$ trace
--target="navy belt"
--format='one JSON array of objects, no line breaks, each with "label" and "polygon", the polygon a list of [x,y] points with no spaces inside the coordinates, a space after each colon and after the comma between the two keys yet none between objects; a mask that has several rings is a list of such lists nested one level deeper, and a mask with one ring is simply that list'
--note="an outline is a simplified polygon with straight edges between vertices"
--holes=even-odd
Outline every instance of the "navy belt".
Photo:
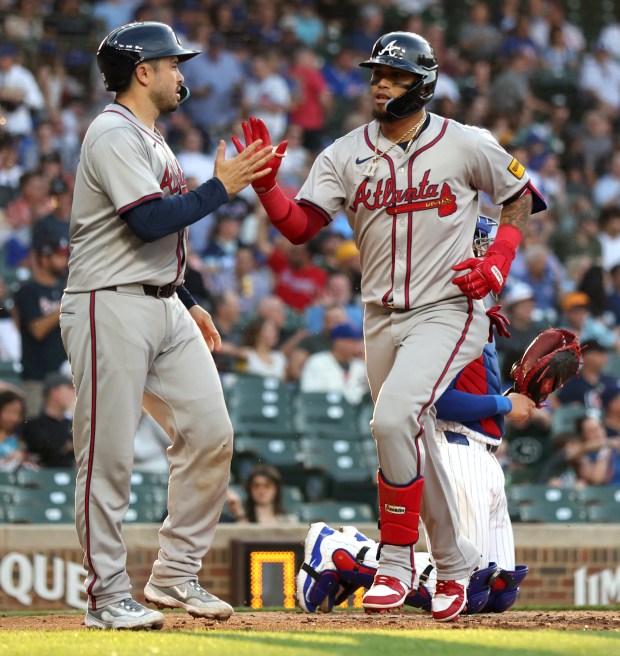
[{"label": "navy belt", "polygon": [[[168,298],[172,296],[176,293],[178,286],[171,282],[170,284],[159,286],[144,284],[141,285],[145,295],[152,296],[158,298]],[[106,287],[102,289],[113,291],[118,291],[119,288],[124,286],[112,286]]]},{"label": "navy belt", "polygon": [[[466,446],[469,446],[470,443],[468,438],[464,435],[455,432],[449,431],[444,431],[444,434],[448,442],[454,444],[458,444]],[[486,450],[491,453],[495,453],[498,449],[499,445],[486,444]]]}]

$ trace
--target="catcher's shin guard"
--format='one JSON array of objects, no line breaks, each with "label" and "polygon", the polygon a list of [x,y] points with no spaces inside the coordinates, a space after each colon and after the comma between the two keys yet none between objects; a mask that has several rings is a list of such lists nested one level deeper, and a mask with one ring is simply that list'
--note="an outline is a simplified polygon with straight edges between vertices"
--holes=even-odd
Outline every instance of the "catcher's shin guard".
[{"label": "catcher's shin guard", "polygon": [[432,595],[426,584],[430,575],[434,568],[433,564],[429,564],[419,576],[418,588],[412,591],[405,600],[405,604],[412,607],[419,608],[430,613],[432,605]]},{"label": "catcher's shin guard", "polygon": [[418,476],[407,485],[393,485],[384,478],[383,473],[379,469],[378,474],[378,486],[380,521],[380,542],[379,551],[384,544],[398,546],[413,546],[419,541],[419,522],[424,480],[422,476]]},{"label": "catcher's shin guard", "polygon": [[486,607],[491,593],[491,589],[500,574],[501,570],[496,563],[490,563],[488,567],[480,570],[476,570],[472,575],[467,590],[467,606],[463,614],[468,615],[479,613]]},{"label": "catcher's shin guard", "polygon": [[492,586],[488,601],[482,611],[486,613],[490,612],[499,613],[505,612],[513,606],[517,600],[520,592],[519,585],[528,574],[529,568],[525,565],[517,565],[515,571],[501,570]]}]

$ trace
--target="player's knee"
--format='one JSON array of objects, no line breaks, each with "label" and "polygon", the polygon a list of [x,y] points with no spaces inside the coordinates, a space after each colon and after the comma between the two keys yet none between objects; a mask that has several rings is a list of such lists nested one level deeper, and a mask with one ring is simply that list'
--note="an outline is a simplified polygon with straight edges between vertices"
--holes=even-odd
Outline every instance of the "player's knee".
[{"label": "player's knee", "polygon": [[411,414],[396,406],[392,403],[388,403],[382,404],[378,403],[375,409],[373,420],[373,432],[375,439],[379,440],[384,444],[388,441],[398,441],[403,439],[407,439],[411,426]]}]

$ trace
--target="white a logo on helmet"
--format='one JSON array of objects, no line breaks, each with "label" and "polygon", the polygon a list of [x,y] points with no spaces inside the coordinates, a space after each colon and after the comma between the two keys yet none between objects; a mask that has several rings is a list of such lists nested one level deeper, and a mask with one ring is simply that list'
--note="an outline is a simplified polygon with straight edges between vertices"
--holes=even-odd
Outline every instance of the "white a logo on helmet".
[{"label": "white a logo on helmet", "polygon": [[377,56],[382,56],[387,53],[388,56],[391,57],[402,58],[405,53],[405,49],[396,45],[396,40],[393,40],[385,46],[381,51],[377,53]]}]

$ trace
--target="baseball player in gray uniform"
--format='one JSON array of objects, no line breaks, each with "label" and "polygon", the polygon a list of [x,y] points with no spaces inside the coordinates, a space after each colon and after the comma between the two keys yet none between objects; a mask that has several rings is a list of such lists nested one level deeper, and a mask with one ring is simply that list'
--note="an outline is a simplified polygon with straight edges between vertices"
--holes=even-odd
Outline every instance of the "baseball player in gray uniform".
[{"label": "baseball player in gray uniform", "polygon": [[[473,543],[461,536],[455,500],[435,437],[434,403],[463,366],[480,356],[489,333],[489,321],[481,300],[491,291],[501,291],[530,214],[546,207],[521,164],[503,149],[488,131],[460,124],[427,112],[424,107],[433,97],[438,71],[435,53],[427,41],[414,33],[395,32],[379,37],[365,66],[371,69],[370,87],[375,120],[337,140],[319,155],[294,202],[288,199],[276,183],[276,171],[286,148],[286,141],[275,147],[269,174],[252,185],[274,226],[293,243],[307,242],[344,207],[361,257],[366,363],[374,410],[371,426],[377,447],[379,465],[378,478],[381,539],[377,573],[362,602],[367,612],[383,612],[402,606],[414,583],[414,546],[418,539],[418,519],[422,515],[432,543],[437,566],[437,584],[432,603],[433,617],[440,622],[456,619],[466,604],[466,585],[481,556]],[[471,245],[478,217],[478,191],[484,191],[502,208],[496,241],[483,257],[475,259]],[[257,139],[270,142],[266,127],[252,116],[243,126],[246,148]],[[235,136],[237,151],[243,152],[244,144]]]},{"label": "baseball player in gray uniform", "polygon": [[210,546],[223,504],[229,478],[233,433],[211,351],[220,347],[220,337],[209,316],[182,286],[186,261],[187,227],[227,201],[229,197],[266,173],[260,170],[271,157],[271,148],[255,148],[227,161],[224,156],[225,143],[221,141],[212,178],[188,194],[181,169],[154,123],[160,114],[174,111],[188,94],[178,65],[199,53],[184,49],[170,27],[161,23],[145,22],[128,24],[111,32],[98,47],[97,59],[107,90],[116,92],[116,98],[92,123],[85,137],[77,173],[71,221],[69,275],[61,307],[61,334],[72,368],[77,395],[73,435],[77,463],[76,526],[84,552],[88,605],[85,624],[97,628],[160,628],[165,616],[133,600],[120,528],[129,503],[135,435],[143,404],[171,437],[168,514],[159,533],[160,549],[144,592],[146,599],[160,607],[180,607],[195,616],[227,619],[233,608],[204,590],[196,578]]}]

